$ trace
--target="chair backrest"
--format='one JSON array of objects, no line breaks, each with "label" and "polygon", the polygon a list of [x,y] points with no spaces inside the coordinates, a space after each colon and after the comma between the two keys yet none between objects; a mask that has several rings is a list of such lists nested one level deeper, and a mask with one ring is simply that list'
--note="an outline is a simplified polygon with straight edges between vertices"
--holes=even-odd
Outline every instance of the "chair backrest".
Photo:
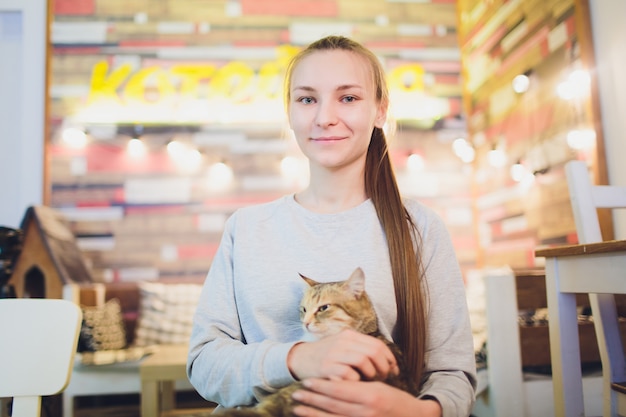
[{"label": "chair backrest", "polygon": [[593,185],[590,179],[590,175],[585,162],[576,160],[566,163],[566,174],[568,182],[571,203],[575,220],[579,243],[591,243],[603,241],[597,210],[599,208],[607,208],[611,209],[620,208],[626,208],[626,187],[620,186],[598,185]]},{"label": "chair backrest", "polygon": [[0,368],[0,397],[13,397],[13,417],[39,417],[41,408],[41,396],[53,395],[59,393],[68,385],[73,367],[82,318],[80,307],[68,300],[54,299],[36,299],[19,298],[15,299],[0,299],[0,357],[2,361]]}]

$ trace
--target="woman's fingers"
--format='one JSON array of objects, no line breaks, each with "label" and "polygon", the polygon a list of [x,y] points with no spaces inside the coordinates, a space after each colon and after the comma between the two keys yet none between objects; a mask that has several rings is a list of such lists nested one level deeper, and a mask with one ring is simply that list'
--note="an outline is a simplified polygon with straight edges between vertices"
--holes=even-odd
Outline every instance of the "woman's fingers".
[{"label": "woman's fingers", "polygon": [[337,381],[332,381],[320,379],[310,379],[303,382],[306,389],[294,392],[293,397],[302,404],[294,409],[294,413],[299,416],[308,417],[349,416],[363,417],[380,415],[372,404],[378,401],[376,392],[380,391],[378,385],[371,385],[372,383]]},{"label": "woman's fingers", "polygon": [[[296,406],[294,409],[294,414],[305,417],[321,417],[354,415],[357,405],[350,401],[346,402],[344,398],[351,398],[350,391],[345,389],[346,385],[336,381],[332,381],[316,379],[314,380],[307,380],[303,383],[308,390],[301,390],[294,392],[293,397],[296,400],[307,406]],[[340,390],[343,392],[336,392]]]},{"label": "woman's fingers", "polygon": [[300,379],[319,377],[330,379],[340,379],[352,381],[364,379],[386,378],[390,371],[396,368],[395,357],[383,341],[351,330],[347,330],[315,342],[301,343],[293,347],[288,356],[288,365],[293,374]]},{"label": "woman's fingers", "polygon": [[350,332],[346,332],[347,335],[354,338],[356,344],[352,345],[353,351],[349,352],[352,362],[349,364],[359,370],[364,378],[370,380],[378,377],[384,380],[392,370],[397,372],[397,367],[396,358],[384,342],[376,338],[358,333],[353,336]]},{"label": "woman's fingers", "polygon": [[379,381],[335,381],[315,378],[303,381],[304,388],[296,391],[291,395],[299,403],[294,409],[294,414],[301,417],[383,417],[413,415],[441,415],[442,410],[440,404],[435,400],[429,399],[425,400],[416,398],[412,394]]}]

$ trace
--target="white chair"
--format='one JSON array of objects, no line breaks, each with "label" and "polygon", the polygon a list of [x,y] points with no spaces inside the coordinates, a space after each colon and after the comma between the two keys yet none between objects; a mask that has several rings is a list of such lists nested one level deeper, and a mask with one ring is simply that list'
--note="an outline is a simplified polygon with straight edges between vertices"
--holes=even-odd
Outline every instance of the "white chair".
[{"label": "white chair", "polygon": [[[621,397],[622,407],[619,414],[626,415],[626,395],[620,394],[619,390],[612,387],[614,383],[624,383],[626,379],[626,366],[620,334],[615,299],[613,294],[590,293],[589,296],[603,369],[604,391],[604,415],[616,415],[619,397]],[[626,208],[626,187],[592,185],[586,164],[581,161],[570,161],[566,167],[566,172],[572,207],[575,219],[579,243],[594,243],[603,241],[597,212],[597,208]],[[625,285],[626,287],[626,271],[624,271]]]},{"label": "white chair", "polygon": [[35,299],[19,298],[17,299],[0,299],[0,334],[2,338],[0,345],[0,356],[2,363],[0,370],[0,397],[13,398],[12,417],[39,417],[41,413],[41,397],[58,394],[69,384],[81,325],[82,313],[79,307],[70,301],[57,299]]},{"label": "white chair", "polygon": [[580,369],[571,366],[580,357],[577,342],[577,330],[574,293],[587,293],[589,297],[603,371],[603,416],[626,415],[626,394],[620,393],[615,384],[626,382],[626,365],[621,338],[614,293],[626,293],[626,241],[603,242],[597,211],[598,208],[626,208],[626,187],[599,185],[593,185],[586,164],[581,161],[571,161],[566,164],[566,173],[579,244],[567,247],[538,250],[536,256],[546,256],[546,271],[551,344],[555,391],[555,404],[557,415],[581,416],[582,402],[580,395]]}]

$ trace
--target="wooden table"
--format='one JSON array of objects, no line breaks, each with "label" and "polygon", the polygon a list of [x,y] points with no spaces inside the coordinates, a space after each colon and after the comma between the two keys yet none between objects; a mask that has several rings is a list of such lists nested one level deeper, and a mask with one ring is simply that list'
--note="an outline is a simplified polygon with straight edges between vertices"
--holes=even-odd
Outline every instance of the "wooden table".
[{"label": "wooden table", "polygon": [[156,351],[141,362],[140,367],[141,391],[141,417],[159,417],[163,411],[173,410],[175,406],[175,395],[174,384],[176,380],[187,379],[186,368],[188,345],[160,345]]},{"label": "wooden table", "polygon": [[[576,304],[576,293],[601,294],[626,294],[626,240],[575,245],[537,250],[535,256],[546,258],[546,284],[548,307],[550,343],[556,416],[584,416],[583,392]],[[623,354],[611,358],[613,378],[622,381],[626,380],[626,366]],[[604,369],[603,374],[604,383],[603,388],[605,398],[611,395],[609,370]],[[620,340],[619,327],[615,322],[615,334],[605,334],[605,340]]]}]

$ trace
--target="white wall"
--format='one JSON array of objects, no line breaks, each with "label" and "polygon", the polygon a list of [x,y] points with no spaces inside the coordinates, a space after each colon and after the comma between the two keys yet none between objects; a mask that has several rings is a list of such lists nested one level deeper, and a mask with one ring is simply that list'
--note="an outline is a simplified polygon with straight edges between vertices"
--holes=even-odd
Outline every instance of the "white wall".
[{"label": "white wall", "polygon": [[[626,187],[626,55],[623,51],[626,41],[626,0],[589,0],[598,80],[599,84],[603,131],[606,144],[606,152],[609,183]],[[626,213],[617,211],[614,215],[615,239],[626,239]]]},{"label": "white wall", "polygon": [[44,111],[46,94],[45,89],[46,19],[47,11],[46,0],[0,0],[0,226],[18,227],[25,210],[28,206],[42,203],[44,186]]}]

